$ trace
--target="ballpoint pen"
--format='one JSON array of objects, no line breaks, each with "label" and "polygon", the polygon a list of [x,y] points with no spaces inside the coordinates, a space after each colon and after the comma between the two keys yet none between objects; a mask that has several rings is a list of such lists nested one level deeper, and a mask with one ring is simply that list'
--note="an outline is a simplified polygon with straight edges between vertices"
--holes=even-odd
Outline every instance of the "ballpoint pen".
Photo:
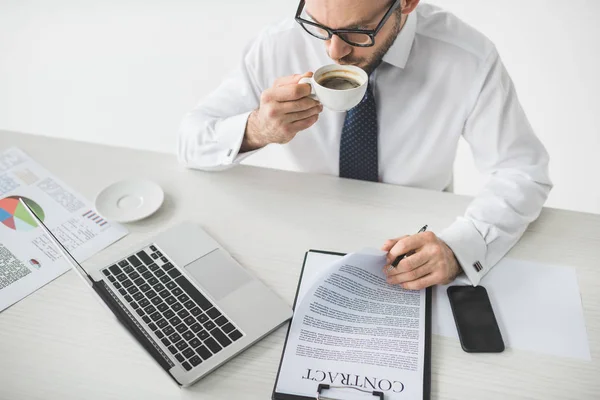
[{"label": "ballpoint pen", "polygon": [[[407,253],[397,256],[395,260],[391,263],[387,270],[388,272],[397,267],[400,261],[405,258],[414,254],[415,252],[416,251],[412,250]],[[427,230],[428,225],[424,225],[417,233],[418,234],[424,232]]]}]

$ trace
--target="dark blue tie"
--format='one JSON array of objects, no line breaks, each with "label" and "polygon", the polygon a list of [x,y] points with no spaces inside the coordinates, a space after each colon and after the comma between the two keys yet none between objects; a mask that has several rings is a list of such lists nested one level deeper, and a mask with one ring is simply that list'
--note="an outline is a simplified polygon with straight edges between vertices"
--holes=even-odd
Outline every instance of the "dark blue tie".
[{"label": "dark blue tie", "polygon": [[378,182],[378,129],[376,107],[375,101],[370,84],[365,95],[361,102],[356,106],[347,112],[342,132],[340,144],[339,169],[339,177]]}]

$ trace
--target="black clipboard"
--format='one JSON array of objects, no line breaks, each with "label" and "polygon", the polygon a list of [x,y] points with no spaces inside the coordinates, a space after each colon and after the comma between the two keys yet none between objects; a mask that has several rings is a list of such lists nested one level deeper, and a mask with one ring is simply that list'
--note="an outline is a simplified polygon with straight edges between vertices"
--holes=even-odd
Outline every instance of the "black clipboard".
[{"label": "black clipboard", "polygon": [[[426,289],[425,320],[425,343],[424,354],[423,377],[423,400],[430,400],[431,388],[431,335],[432,313],[432,287]],[[292,322],[290,321],[288,328],[273,390],[271,400],[314,400],[318,397],[312,397],[293,395],[282,393],[277,393],[276,390],[286,349],[287,349],[289,335],[291,328]],[[344,256],[347,254],[318,250],[311,250],[305,253],[301,272],[297,287],[293,308],[295,310],[299,292],[303,276],[307,258],[309,253],[316,253],[340,256]],[[383,395],[378,392],[371,392],[372,396],[366,395],[365,398],[368,399],[383,398]],[[319,393],[323,386],[327,386],[323,389],[328,389],[327,385],[319,385]],[[317,393],[317,387],[314,392]]]}]

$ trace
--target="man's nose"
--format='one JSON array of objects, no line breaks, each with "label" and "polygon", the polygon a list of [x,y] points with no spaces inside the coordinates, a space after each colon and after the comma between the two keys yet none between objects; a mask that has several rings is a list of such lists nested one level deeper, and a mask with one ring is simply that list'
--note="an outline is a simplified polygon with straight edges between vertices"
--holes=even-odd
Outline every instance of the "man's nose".
[{"label": "man's nose", "polygon": [[343,41],[339,36],[333,35],[331,39],[326,42],[327,47],[329,55],[333,60],[339,60],[351,53],[352,49],[352,46]]}]

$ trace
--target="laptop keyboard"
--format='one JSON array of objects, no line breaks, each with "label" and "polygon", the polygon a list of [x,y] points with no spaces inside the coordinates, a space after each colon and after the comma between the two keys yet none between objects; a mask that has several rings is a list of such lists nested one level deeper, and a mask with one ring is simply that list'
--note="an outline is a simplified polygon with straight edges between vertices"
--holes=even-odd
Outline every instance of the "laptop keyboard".
[{"label": "laptop keyboard", "polygon": [[152,245],[101,271],[142,319],[146,325],[167,348],[185,370],[189,371],[211,357],[244,335],[184,276],[173,265],[168,258],[159,251],[155,245]]}]

